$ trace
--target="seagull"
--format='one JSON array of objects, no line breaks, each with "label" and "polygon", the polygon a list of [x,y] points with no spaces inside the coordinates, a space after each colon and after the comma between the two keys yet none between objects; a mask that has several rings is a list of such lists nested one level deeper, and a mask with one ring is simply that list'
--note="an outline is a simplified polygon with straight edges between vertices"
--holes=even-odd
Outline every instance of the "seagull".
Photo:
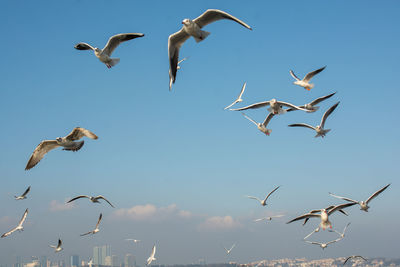
[{"label": "seagull", "polygon": [[235,101],[223,109],[225,110],[231,107],[236,104],[236,103],[241,102],[244,100],[241,98],[245,90],[246,86],[246,81],[243,85],[239,95]]},{"label": "seagull", "polygon": [[[307,112],[311,113],[316,111],[320,108],[318,106],[314,106],[325,100],[331,97],[336,94],[336,92],[331,94],[330,94],[316,99],[311,102],[301,106],[298,107],[302,108],[307,109]],[[297,109],[290,108],[286,110],[288,112],[296,110]]]},{"label": "seagull", "polygon": [[200,29],[213,22],[223,19],[227,19],[232,20],[251,30],[253,29],[248,25],[242,21],[235,17],[223,11],[214,9],[209,9],[194,20],[188,19],[184,19],[182,22],[183,25],[180,31],[170,35],[168,39],[168,55],[170,67],[169,72],[170,81],[169,84],[169,89],[171,90],[172,85],[175,81],[178,67],[179,53],[179,49],[187,39],[191,36],[198,42],[203,40],[211,33]]},{"label": "seagull", "polygon": [[93,261],[91,257],[90,260],[88,262],[88,266],[91,267],[92,267],[93,263]]},{"label": "seagull", "polygon": [[272,131],[273,130],[269,129],[266,128],[269,122],[275,115],[273,113],[269,113],[267,117],[266,118],[263,123],[258,123],[256,122],[245,114],[245,113],[242,112],[242,115],[257,126],[258,129],[266,135],[269,136]]},{"label": "seagull", "polygon": [[314,84],[310,84],[309,82],[313,76],[314,76],[322,71],[327,67],[325,66],[321,68],[314,71],[310,72],[301,80],[296,76],[292,70],[290,70],[290,73],[292,77],[296,80],[293,84],[298,85],[305,88],[306,90],[310,91],[314,86]]},{"label": "seagull", "polygon": [[84,144],[84,141],[76,142],[78,140],[84,137],[84,136],[88,137],[92,139],[99,139],[95,134],[88,130],[80,127],[77,127],[72,130],[72,132],[65,137],[58,137],[54,140],[45,140],[40,143],[35,149],[30,158],[26,166],[25,170],[28,170],[34,167],[44,156],[47,153],[51,150],[60,146],[64,147],[63,150],[72,151],[77,151],[81,149]]},{"label": "seagull", "polygon": [[[340,209],[338,211],[347,216],[349,215],[344,211],[345,210]],[[327,211],[329,211],[331,209],[335,207],[336,206],[330,206],[324,209]],[[312,210],[308,213],[318,213],[321,211],[319,210]],[[303,226],[306,224],[309,219],[309,217],[308,217],[304,219]],[[318,230],[315,232],[318,232],[319,228]]]},{"label": "seagull", "polygon": [[99,232],[99,225],[102,219],[102,213],[100,213],[97,223],[94,230],[88,232],[80,235],[80,236],[84,236],[90,234],[95,234]]},{"label": "seagull", "polygon": [[343,231],[343,233],[338,232],[337,230],[332,230],[330,229],[327,231],[331,232],[335,232],[342,238],[344,238],[347,227],[351,224],[349,222],[345,227]]},{"label": "seagull", "polygon": [[309,234],[302,239],[305,240],[315,233],[318,232],[319,232],[320,228],[321,227],[318,227],[315,229]]},{"label": "seagull", "polygon": [[227,255],[229,255],[234,247],[235,247],[236,243],[235,244],[234,243],[230,249],[227,249],[224,247],[225,250]]},{"label": "seagull", "polygon": [[270,192],[265,198],[266,199],[262,200],[256,197],[252,196],[247,196],[248,198],[257,200],[262,204],[260,205],[265,206],[267,205],[266,202],[270,195],[276,191],[280,186],[277,187]]},{"label": "seagull", "polygon": [[269,221],[270,221],[274,218],[279,218],[284,216],[282,213],[281,215],[277,215],[266,217],[261,218],[253,220],[255,221],[253,222],[259,222],[264,220]]},{"label": "seagull", "polygon": [[141,240],[133,239],[124,239],[127,241],[133,241],[131,242],[136,243],[141,242]]},{"label": "seagull", "polygon": [[286,102],[278,101],[275,99],[270,99],[272,100],[257,103],[244,107],[236,109],[229,109],[235,111],[240,111],[250,109],[257,109],[266,106],[270,106],[267,110],[275,115],[279,114],[283,114],[287,112],[281,107],[284,106],[298,110],[302,110],[307,112],[308,110],[304,108],[301,108],[292,104]]},{"label": "seagull", "polygon": [[354,205],[357,203],[347,203],[345,204],[338,205],[336,206],[332,206],[326,209],[316,210],[310,211],[312,212],[307,213],[295,218],[288,222],[286,223],[288,224],[292,222],[308,218],[316,217],[320,218],[321,222],[320,221],[320,226],[324,231],[329,226],[332,230],[332,225],[330,221],[329,220],[329,215],[330,215],[334,212]]},{"label": "seagull", "polygon": [[343,264],[344,266],[347,262],[348,261],[351,259],[360,258],[365,261],[366,261],[368,260],[363,257],[359,255],[353,255],[348,257],[347,257],[344,262]]},{"label": "seagull", "polygon": [[186,58],[184,58],[177,63],[177,70],[181,69],[180,64],[184,61],[188,59],[189,58],[184,57]]},{"label": "seagull", "polygon": [[100,199],[102,199],[106,201],[111,207],[115,208],[111,203],[111,202],[106,199],[106,198],[101,195],[95,196],[80,195],[76,197],[75,197],[68,201],[66,202],[69,203],[76,200],[80,198],[87,198],[93,203],[100,203],[99,200]]},{"label": "seagull", "polygon": [[58,239],[58,243],[57,246],[51,245],[49,245],[49,247],[54,248],[55,252],[56,253],[61,251],[62,250],[64,249],[60,246],[62,246],[62,242],[61,239]]},{"label": "seagull", "polygon": [[29,186],[22,195],[18,196],[14,196],[15,198],[15,200],[22,200],[28,198],[25,196],[29,193],[31,186]]},{"label": "seagull", "polygon": [[325,122],[327,118],[336,108],[339,104],[341,102],[337,102],[337,103],[328,109],[324,114],[319,125],[315,127],[312,126],[304,123],[293,124],[287,125],[290,127],[304,127],[309,128],[315,130],[317,134],[314,136],[317,137],[321,136],[322,138],[325,137],[326,133],[327,133],[332,129],[324,129]]},{"label": "seagull", "polygon": [[6,237],[10,235],[14,232],[17,231],[21,231],[19,232],[23,231],[24,227],[23,229],[23,224],[26,219],[28,213],[28,209],[26,209],[22,217],[17,226],[8,232],[3,234],[1,237],[2,238]]},{"label": "seagull", "polygon": [[109,69],[119,63],[120,59],[118,58],[111,58],[111,55],[116,48],[120,45],[120,43],[140,37],[142,37],[145,35],[142,33],[122,33],[113,36],[109,39],[106,45],[103,49],[98,48],[82,42],[75,45],[74,48],[78,50],[93,50],[96,57],[108,67]]},{"label": "seagull", "polygon": [[312,241],[304,240],[306,242],[312,244],[318,245],[323,249],[325,249],[329,244],[337,242],[341,240],[343,238],[338,238],[338,239],[330,241],[326,243],[321,243]]},{"label": "seagull", "polygon": [[351,202],[355,204],[359,204],[360,205],[360,209],[366,212],[368,212],[369,207],[368,204],[369,202],[381,193],[388,187],[391,185],[389,184],[377,191],[373,194],[365,201],[359,201],[353,200],[349,198],[338,196],[331,193],[329,193],[330,195],[335,197],[338,198],[345,200],[349,202]]},{"label": "seagull", "polygon": [[147,266],[151,264],[151,262],[156,260],[155,256],[154,258],[156,251],[156,245],[154,245],[152,249],[152,250],[151,254],[147,260],[147,264],[146,264]]}]

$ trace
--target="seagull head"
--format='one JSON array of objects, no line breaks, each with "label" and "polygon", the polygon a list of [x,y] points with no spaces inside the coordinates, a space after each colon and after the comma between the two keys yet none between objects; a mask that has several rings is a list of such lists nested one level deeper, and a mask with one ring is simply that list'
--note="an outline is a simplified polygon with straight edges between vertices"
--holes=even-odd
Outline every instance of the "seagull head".
[{"label": "seagull head", "polygon": [[100,53],[103,51],[101,49],[96,47],[97,48],[94,48],[95,53]]},{"label": "seagull head", "polygon": [[182,22],[183,25],[188,26],[190,25],[192,21],[189,19],[184,19]]},{"label": "seagull head", "polygon": [[56,140],[59,144],[60,143],[62,142],[62,138],[61,137],[57,137]]}]

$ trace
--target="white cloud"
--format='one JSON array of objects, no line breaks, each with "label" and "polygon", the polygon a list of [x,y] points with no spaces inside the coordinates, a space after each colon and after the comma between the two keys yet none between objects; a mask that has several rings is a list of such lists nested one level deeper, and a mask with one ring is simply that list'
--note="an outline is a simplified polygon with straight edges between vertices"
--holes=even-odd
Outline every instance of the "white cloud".
[{"label": "white cloud", "polygon": [[50,211],[54,212],[61,211],[69,210],[73,208],[74,208],[74,203],[70,203],[66,204],[67,203],[61,203],[56,200],[52,200],[50,203]]},{"label": "white cloud", "polygon": [[198,230],[203,231],[224,231],[242,227],[242,224],[231,216],[213,216],[215,217],[210,217],[208,218],[202,223],[198,226]]}]

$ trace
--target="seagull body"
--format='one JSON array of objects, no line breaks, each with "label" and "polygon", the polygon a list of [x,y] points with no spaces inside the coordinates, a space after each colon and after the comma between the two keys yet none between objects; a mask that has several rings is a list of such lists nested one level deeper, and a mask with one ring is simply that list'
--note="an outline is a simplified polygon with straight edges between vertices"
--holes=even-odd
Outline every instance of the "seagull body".
[{"label": "seagull body", "polygon": [[[330,206],[324,209],[328,212],[333,208],[336,206]],[[338,211],[347,216],[349,215],[342,209],[339,209]],[[312,210],[308,213],[318,213],[322,210]],[[310,218],[308,217],[307,216],[304,220],[303,225],[304,226]],[[320,228],[316,229],[316,232],[320,231],[319,230],[319,229]]]},{"label": "seagull body", "polygon": [[111,37],[108,41],[105,47],[102,49],[95,47],[92,46],[86,43],[78,43],[74,48],[78,50],[93,50],[96,57],[102,62],[109,68],[110,68],[119,63],[120,59],[118,58],[111,58],[111,55],[116,48],[117,48],[120,43],[140,37],[142,37],[145,35],[142,33],[124,33],[122,34],[118,34]]},{"label": "seagull body", "polygon": [[63,150],[72,151],[77,151],[81,149],[84,144],[84,141],[77,141],[85,136],[94,139],[99,139],[96,135],[90,131],[80,127],[75,127],[70,134],[64,137],[59,137],[54,140],[45,140],[40,143],[35,149],[30,158],[26,166],[25,170],[29,170],[38,164],[41,159],[51,150],[61,146],[63,147]]},{"label": "seagull body", "polygon": [[384,187],[380,189],[370,196],[367,200],[363,201],[358,201],[348,198],[335,195],[331,193],[329,193],[331,196],[345,200],[352,203],[360,205],[360,209],[366,212],[368,212],[368,210],[370,207],[368,205],[369,202],[381,193],[388,187],[391,185],[389,184]]},{"label": "seagull body", "polygon": [[290,124],[289,127],[302,127],[309,128],[316,131],[317,135],[316,133],[315,137],[320,137],[321,135],[322,139],[331,129],[324,129],[325,122],[327,118],[336,108],[339,104],[341,102],[337,102],[337,103],[328,109],[324,114],[321,120],[321,121],[320,125],[314,127],[310,125],[303,123],[294,124]]},{"label": "seagull body", "polygon": [[277,218],[285,216],[281,214],[282,215],[277,215],[265,217],[253,220],[255,221],[253,222],[259,222],[264,220],[269,221],[270,221],[274,218]]},{"label": "seagull body", "polygon": [[227,249],[224,247],[225,250],[227,255],[229,255],[234,247],[235,247],[236,243],[235,244],[234,243],[230,249]]},{"label": "seagull body", "polygon": [[102,219],[102,213],[100,213],[97,224],[96,223],[95,229],[86,233],[80,235],[80,236],[84,236],[86,235],[93,234],[91,235],[98,233],[99,231],[99,225]]},{"label": "seagull body", "polygon": [[339,234],[340,238],[344,238],[345,237],[345,233],[347,229],[347,228],[350,224],[349,222],[345,227],[342,233],[341,233],[336,230],[327,230],[331,232],[337,232],[335,233]]},{"label": "seagull body", "polygon": [[258,123],[249,117],[244,113],[242,111],[242,115],[257,126],[258,130],[259,130],[265,134],[265,135],[269,136],[272,131],[273,130],[269,129],[266,128],[271,119],[275,116],[274,115],[273,113],[269,113],[263,123]]},{"label": "seagull body", "polygon": [[231,107],[236,104],[236,103],[241,102],[244,100],[241,98],[244,92],[246,86],[246,82],[245,82],[242,87],[241,91],[239,95],[235,101],[223,109],[225,109],[225,110]]},{"label": "seagull body", "polygon": [[258,200],[262,206],[266,206],[267,205],[266,202],[270,195],[276,191],[280,186],[277,187],[270,192],[265,198],[265,199],[262,200],[256,197],[252,196],[247,196],[248,198]]},{"label": "seagull body", "polygon": [[[298,107],[303,108],[307,110],[307,112],[311,113],[316,111],[320,108],[317,106],[316,105],[325,100],[331,97],[336,94],[336,92],[331,94],[330,94],[316,99],[311,102],[301,106]],[[286,112],[294,111],[297,109],[290,108],[286,110],[288,111]]]},{"label": "seagull body", "polygon": [[59,252],[64,249],[60,246],[62,246],[62,242],[61,239],[58,239],[58,243],[57,246],[52,245],[48,245],[52,248],[54,248],[55,253]]},{"label": "seagull body", "polygon": [[305,88],[306,90],[310,91],[314,86],[314,84],[310,84],[309,82],[313,76],[314,76],[322,71],[327,67],[325,66],[321,68],[316,70],[309,73],[301,80],[296,76],[292,70],[290,70],[290,73],[292,77],[296,80],[293,84],[298,85]]},{"label": "seagull body", "polygon": [[180,31],[170,35],[168,39],[168,56],[170,65],[169,74],[170,77],[169,88],[171,90],[172,85],[175,81],[178,67],[179,55],[179,50],[183,43],[192,36],[198,43],[203,40],[211,33],[206,31],[202,30],[203,27],[213,22],[223,19],[227,19],[232,20],[251,30],[251,27],[242,21],[231,15],[223,11],[214,9],[209,9],[201,15],[194,20],[188,19],[184,19],[182,22],[183,25]]},{"label": "seagull body", "polygon": [[83,198],[87,198],[93,203],[100,203],[99,200],[100,199],[102,199],[106,201],[110,206],[114,208],[114,207],[111,203],[111,202],[106,199],[106,198],[101,195],[95,196],[80,195],[78,196],[73,198],[66,203],[69,203],[78,199]]},{"label": "seagull body", "polygon": [[302,110],[307,112],[308,110],[304,108],[301,108],[297,106],[286,102],[278,101],[275,99],[270,99],[272,100],[257,103],[244,107],[236,109],[229,109],[235,111],[240,111],[250,109],[257,109],[265,106],[269,106],[268,111],[275,115],[279,114],[283,114],[287,112],[282,107],[284,106],[298,110]]},{"label": "seagull body", "polygon": [[292,222],[304,219],[313,218],[313,217],[320,218],[320,225],[319,225],[324,231],[327,227],[332,228],[332,224],[329,220],[329,215],[336,211],[355,205],[355,203],[347,203],[345,204],[338,205],[336,206],[332,206],[328,208],[319,210],[314,210],[308,213],[302,215],[293,219],[286,224],[288,224]]},{"label": "seagull body", "polygon": [[366,261],[368,260],[363,257],[359,255],[353,255],[348,257],[347,257],[344,262],[343,265],[344,265],[351,259],[360,258],[365,261]]},{"label": "seagull body", "polygon": [[2,238],[6,237],[12,234],[13,232],[18,231],[20,232],[23,231],[24,227],[23,229],[23,224],[26,219],[28,213],[28,209],[26,209],[22,217],[17,226],[8,232],[3,234],[1,237]]},{"label": "seagull body", "polygon": [[19,196],[14,196],[15,198],[15,200],[22,200],[28,198],[25,196],[29,193],[31,186],[29,186],[23,194]]},{"label": "seagull body", "polygon": [[305,242],[312,244],[318,245],[323,249],[327,248],[328,245],[339,241],[343,238],[338,238],[338,239],[330,241],[326,243],[323,243],[311,241],[305,240]]},{"label": "seagull body", "polygon": [[151,264],[151,262],[156,260],[155,256],[154,258],[156,251],[156,245],[154,245],[152,249],[152,250],[151,254],[147,260],[147,264],[146,264],[147,266]]}]

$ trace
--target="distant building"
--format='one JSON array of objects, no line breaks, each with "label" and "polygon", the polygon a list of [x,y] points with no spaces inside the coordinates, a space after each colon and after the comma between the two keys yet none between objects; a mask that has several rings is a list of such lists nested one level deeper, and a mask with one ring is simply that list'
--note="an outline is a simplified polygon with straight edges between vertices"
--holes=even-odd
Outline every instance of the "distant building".
[{"label": "distant building", "polygon": [[[109,245],[106,245],[102,246],[97,246],[93,248],[93,265],[102,265],[106,266],[106,262],[105,261],[106,257],[111,257],[111,248]],[[110,264],[109,266],[111,266]],[[111,259],[110,260],[111,262]]]},{"label": "distant building", "polygon": [[22,260],[21,256],[17,256],[16,259],[16,263],[15,261],[14,267],[22,267]]},{"label": "distant building", "polygon": [[41,256],[40,259],[40,267],[47,267],[47,257],[45,256]]},{"label": "distant building", "polygon": [[73,267],[80,267],[79,260],[79,256],[77,255],[72,255],[70,258],[70,266]]},{"label": "distant building", "polygon": [[119,259],[116,255],[112,255],[111,258],[111,266],[116,267],[120,267],[120,263]]},{"label": "distant building", "polygon": [[126,254],[124,260],[124,267],[135,267],[136,263],[135,265],[135,259],[133,255],[131,254]]},{"label": "distant building", "polygon": [[40,267],[40,263],[39,260],[33,260],[32,262],[24,264],[24,267]]}]

